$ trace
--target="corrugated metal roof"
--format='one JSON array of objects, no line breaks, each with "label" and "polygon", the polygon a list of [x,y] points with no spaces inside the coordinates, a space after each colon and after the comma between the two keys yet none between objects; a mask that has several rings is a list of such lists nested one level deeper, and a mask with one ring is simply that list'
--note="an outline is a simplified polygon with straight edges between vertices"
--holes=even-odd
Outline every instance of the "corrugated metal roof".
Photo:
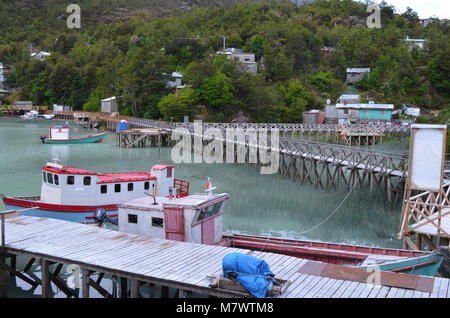
[{"label": "corrugated metal roof", "polygon": [[369,68],[347,68],[347,73],[359,73],[370,72],[371,69]]},{"label": "corrugated metal roof", "polygon": [[394,109],[394,105],[392,104],[343,104],[339,103],[341,104],[336,104],[336,108],[346,108],[365,109],[385,109],[390,110]]}]

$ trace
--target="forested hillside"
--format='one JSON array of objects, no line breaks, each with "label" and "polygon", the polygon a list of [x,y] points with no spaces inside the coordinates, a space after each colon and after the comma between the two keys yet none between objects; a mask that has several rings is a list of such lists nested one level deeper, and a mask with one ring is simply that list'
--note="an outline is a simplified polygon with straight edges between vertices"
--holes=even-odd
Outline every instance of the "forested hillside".
[{"label": "forested hillside", "polygon": [[[301,122],[301,112],[307,109],[322,108],[328,98],[334,100],[344,92],[357,90],[364,100],[400,105],[404,103],[432,109],[448,109],[450,97],[450,53],[449,26],[435,22],[424,28],[413,10],[394,15],[394,8],[385,3],[381,5],[381,28],[369,28],[364,24],[368,15],[365,4],[349,0],[317,0],[307,4],[297,6],[288,1],[206,1],[80,0],[82,29],[67,29],[65,6],[58,0],[35,1],[7,1],[0,3],[0,62],[14,65],[15,71],[9,79],[9,85],[18,89],[9,99],[32,100],[40,105],[64,104],[91,111],[99,110],[101,99],[111,96],[121,96],[121,113],[151,118],[180,120],[184,115],[199,116],[208,121],[230,121],[238,117],[260,122]],[[229,36],[226,47],[242,48],[247,52],[256,53],[260,71],[255,75],[244,72],[236,63],[214,53],[223,47],[221,34]],[[351,88],[345,85],[346,67],[371,67],[371,74]],[[173,70],[184,74],[183,82],[189,86],[176,93],[165,86]],[[426,38],[425,48],[410,50],[403,40],[408,36],[412,38]],[[51,51],[52,55],[42,62],[31,58],[29,52],[31,42],[33,50]],[[333,49],[327,52],[322,51],[324,47]]]}]

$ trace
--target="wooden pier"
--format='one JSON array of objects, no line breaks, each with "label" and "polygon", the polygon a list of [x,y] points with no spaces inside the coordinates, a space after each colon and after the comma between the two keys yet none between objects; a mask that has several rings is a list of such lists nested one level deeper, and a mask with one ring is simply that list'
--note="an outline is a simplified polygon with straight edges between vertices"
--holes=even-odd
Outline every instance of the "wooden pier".
[{"label": "wooden pier", "polygon": [[170,142],[168,136],[168,132],[161,129],[156,129],[148,128],[146,129],[131,129],[123,131],[116,132],[116,146],[121,147],[127,148],[142,147],[158,147],[167,146]]},{"label": "wooden pier", "polygon": [[342,144],[350,146],[355,145],[359,146],[363,145],[367,146],[376,144],[381,143],[384,135],[379,128],[370,126],[340,126],[340,132],[341,140]]},{"label": "wooden pier", "polygon": [[[340,267],[325,267],[325,263],[313,262],[284,255],[219,246],[164,240],[119,232],[94,226],[53,219],[22,216],[16,213],[8,213],[2,234],[4,240],[1,257],[1,266],[19,279],[41,288],[43,298],[51,296],[53,287],[57,287],[69,297],[89,297],[91,291],[95,290],[105,297],[142,297],[141,289],[151,284],[155,288],[160,287],[162,297],[167,296],[169,287],[177,289],[176,297],[187,297],[193,292],[215,297],[250,297],[245,293],[210,287],[211,279],[207,277],[218,275],[222,272],[221,264],[223,257],[229,253],[240,252],[265,260],[276,277],[289,281],[289,285],[281,297],[294,298],[311,298],[315,297],[330,298],[375,298],[450,297],[449,279],[380,272],[381,281],[380,285],[369,283],[366,279],[369,273],[355,275],[355,271]],[[64,264],[78,267],[80,274],[80,291],[69,288],[61,276],[61,269]],[[100,285],[105,275],[115,277],[120,281],[119,292],[107,290]],[[24,269],[17,269],[15,263],[17,255],[28,256],[30,260]],[[33,278],[28,271],[34,262],[40,263],[41,279]],[[6,296],[5,284],[6,278],[4,270],[0,270],[0,296]],[[346,277],[348,271],[352,272]]]}]

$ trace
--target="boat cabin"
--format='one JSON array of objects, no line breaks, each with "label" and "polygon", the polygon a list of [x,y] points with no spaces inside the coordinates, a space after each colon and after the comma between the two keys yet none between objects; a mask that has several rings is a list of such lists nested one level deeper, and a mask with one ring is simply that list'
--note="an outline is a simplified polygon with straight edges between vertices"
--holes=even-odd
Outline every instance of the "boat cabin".
[{"label": "boat cabin", "polygon": [[119,231],[129,233],[144,235],[156,238],[213,245],[222,240],[223,233],[222,228],[222,218],[225,201],[229,198],[227,193],[219,194],[214,194],[196,194],[184,197],[177,198],[172,196],[166,197],[159,196],[154,198],[148,196],[135,199],[119,205],[118,211]]},{"label": "boat cabin", "polygon": [[168,196],[171,190],[173,195],[179,197],[188,195],[189,187],[189,182],[183,180],[175,179],[175,166],[171,165],[156,165],[152,167],[151,171],[145,172],[105,173],[99,173],[72,167],[63,166],[57,163],[48,163],[42,169],[42,175],[41,202],[45,203],[63,205],[87,205],[92,206],[117,204],[141,197],[146,196],[146,193],[157,196]]},{"label": "boat cabin", "polygon": [[65,140],[69,139],[70,127],[64,126],[51,126],[49,129],[49,139],[64,140]]}]

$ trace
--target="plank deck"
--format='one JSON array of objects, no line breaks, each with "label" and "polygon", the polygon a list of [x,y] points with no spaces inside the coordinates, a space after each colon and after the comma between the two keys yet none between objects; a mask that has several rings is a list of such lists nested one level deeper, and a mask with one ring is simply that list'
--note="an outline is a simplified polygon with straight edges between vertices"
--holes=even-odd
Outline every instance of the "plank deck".
[{"label": "plank deck", "polygon": [[299,258],[266,252],[166,240],[125,233],[98,227],[53,219],[15,215],[7,217],[5,225],[6,248],[8,252],[46,259],[50,261],[68,264],[76,264],[83,268],[104,273],[182,289],[220,297],[238,297],[243,295],[238,293],[215,289],[209,287],[210,280],[207,276],[221,274],[223,257],[229,253],[240,252],[265,260],[278,278],[287,280],[291,283],[281,297],[292,298],[332,297],[337,298],[355,297],[359,298],[376,297],[398,297],[402,298],[421,297],[450,297],[450,285],[448,279],[436,278],[432,294],[411,290],[378,286],[346,280],[304,274],[297,272],[307,261]]}]

